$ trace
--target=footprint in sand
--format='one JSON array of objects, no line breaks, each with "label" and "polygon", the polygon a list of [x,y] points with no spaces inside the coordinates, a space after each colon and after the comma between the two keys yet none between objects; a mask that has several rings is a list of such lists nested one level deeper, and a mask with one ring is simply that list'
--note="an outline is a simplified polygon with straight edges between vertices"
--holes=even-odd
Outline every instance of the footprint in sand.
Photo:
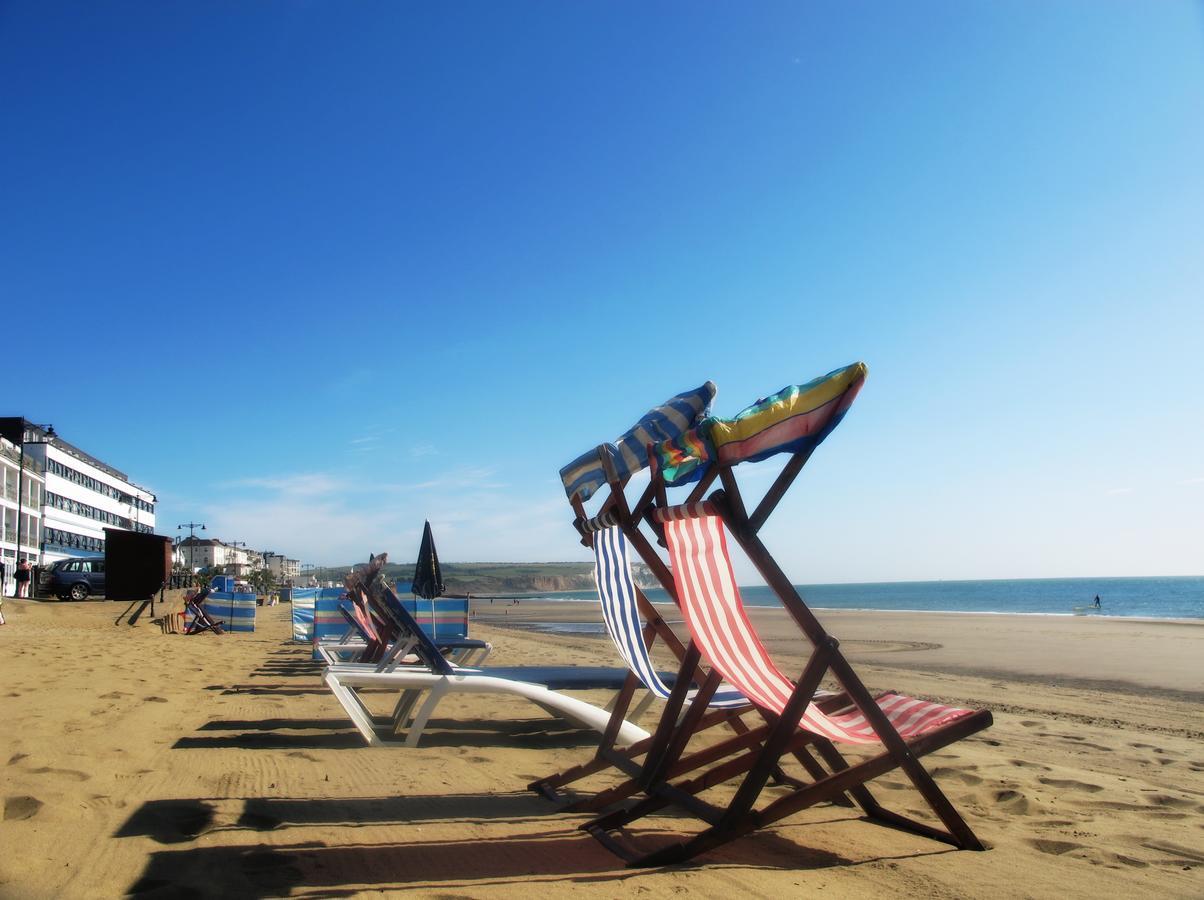
[{"label": "footprint in sand", "polygon": [[81,782],[90,780],[92,776],[82,771],[66,769],[59,769],[45,766],[30,770],[32,774],[49,774],[60,775]]},{"label": "footprint in sand", "polygon": [[157,696],[150,696],[142,699],[146,702],[164,703],[169,702],[166,698],[161,697]]},{"label": "footprint in sand", "polygon": [[19,762],[24,759],[28,758],[29,754],[25,753],[15,753],[8,761],[8,765],[13,765]]},{"label": "footprint in sand", "polygon": [[1094,793],[1104,790],[1102,786],[1090,783],[1086,783],[1070,779],[1059,779],[1042,777],[1037,780],[1042,784],[1065,790],[1080,791],[1090,793]]},{"label": "footprint in sand", "polygon": [[1204,851],[1188,848],[1168,841],[1152,840],[1142,843],[1143,847],[1162,853],[1170,855],[1175,864],[1187,865],[1204,863]]},{"label": "footprint in sand", "polygon": [[92,794],[87,803],[88,807],[97,809],[102,808],[122,809],[126,808],[128,804],[125,800],[115,799],[108,795],[98,794]]},{"label": "footprint in sand", "polygon": [[1021,792],[1009,789],[996,791],[994,798],[996,803],[1009,813],[1019,815],[1027,815],[1029,810],[1029,803],[1027,797]]},{"label": "footprint in sand", "polygon": [[1008,762],[1015,767],[1026,768],[1032,768],[1044,771],[1050,771],[1049,767],[1039,764],[1030,762],[1025,760],[1015,759],[1009,759]]},{"label": "footprint in sand", "polygon": [[108,693],[100,696],[100,699],[118,699],[130,695],[126,692],[118,691],[112,691]]},{"label": "footprint in sand", "polygon": [[[931,770],[931,775],[935,778],[943,780],[954,780],[959,781],[964,784],[972,786],[981,784],[984,779],[963,769],[958,769],[946,767],[938,767]],[[971,769],[977,767],[967,765],[966,769]]]},{"label": "footprint in sand", "polygon": [[7,821],[23,820],[31,818],[39,811],[44,804],[35,797],[24,795],[5,797],[3,805],[3,819]]},{"label": "footprint in sand", "polygon": [[1163,794],[1156,794],[1146,798],[1148,802],[1156,806],[1164,808],[1182,808],[1194,806],[1194,801],[1186,798]]},{"label": "footprint in sand", "polygon": [[1084,845],[1072,842],[1046,839],[1030,839],[1029,843],[1042,853],[1054,855],[1061,855],[1079,849],[1083,849]]}]

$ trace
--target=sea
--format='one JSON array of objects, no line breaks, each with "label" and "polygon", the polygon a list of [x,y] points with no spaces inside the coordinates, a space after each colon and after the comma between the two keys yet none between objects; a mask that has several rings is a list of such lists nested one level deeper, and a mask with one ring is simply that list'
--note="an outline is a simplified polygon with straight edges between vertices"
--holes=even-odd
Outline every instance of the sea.
[{"label": "sea", "polygon": [[[1080,615],[1131,618],[1178,619],[1204,619],[1204,576],[1167,577],[1075,578],[796,585],[801,595],[812,609],[1053,615]],[[780,603],[767,587],[760,585],[740,588],[746,606],[776,606]],[[597,602],[592,590],[542,594],[538,599]],[[664,590],[654,589],[645,592],[653,602],[669,602]],[[1099,610],[1093,606],[1097,594],[1102,604]]]}]

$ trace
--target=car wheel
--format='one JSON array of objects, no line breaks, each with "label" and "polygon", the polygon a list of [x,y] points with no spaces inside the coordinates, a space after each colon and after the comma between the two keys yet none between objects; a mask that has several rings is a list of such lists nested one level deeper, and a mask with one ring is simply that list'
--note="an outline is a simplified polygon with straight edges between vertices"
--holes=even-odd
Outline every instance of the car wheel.
[{"label": "car wheel", "polygon": [[88,588],[86,584],[81,583],[73,584],[70,590],[70,596],[73,601],[82,601],[88,598]]}]

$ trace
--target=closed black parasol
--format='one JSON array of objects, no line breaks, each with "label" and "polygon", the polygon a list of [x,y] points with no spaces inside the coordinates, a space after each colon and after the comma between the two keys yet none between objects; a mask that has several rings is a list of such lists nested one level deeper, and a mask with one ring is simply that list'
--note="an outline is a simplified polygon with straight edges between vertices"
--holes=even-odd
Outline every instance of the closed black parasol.
[{"label": "closed black parasol", "polygon": [[442,595],[445,588],[429,522],[428,520],[425,524],[411,589],[413,595],[431,600]]}]

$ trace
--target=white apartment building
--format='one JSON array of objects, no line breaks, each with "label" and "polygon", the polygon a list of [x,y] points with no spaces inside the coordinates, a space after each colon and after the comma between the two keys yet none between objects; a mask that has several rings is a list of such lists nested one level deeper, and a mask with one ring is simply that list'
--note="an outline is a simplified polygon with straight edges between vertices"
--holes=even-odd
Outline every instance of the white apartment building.
[{"label": "white apartment building", "polygon": [[191,536],[180,541],[175,550],[174,559],[176,563],[192,571],[217,567],[221,567],[225,573],[241,577],[266,568],[279,578],[291,578],[299,574],[300,564],[298,560],[288,560],[278,554],[258,551],[216,539],[205,539]]},{"label": "white apartment building", "polygon": [[[12,575],[21,556],[29,559],[32,564],[37,564],[42,533],[42,499],[44,488],[42,464],[36,456],[23,454],[20,446],[0,435],[0,561],[4,567],[3,594],[12,595],[16,586]],[[20,531],[20,548],[17,542]]]},{"label": "white apartment building", "polygon": [[300,560],[286,558],[279,554],[265,554],[267,567],[278,579],[287,580],[298,578],[300,574]]},{"label": "white apartment building", "polygon": [[194,571],[217,567],[222,567],[227,574],[238,576],[245,575],[252,571],[253,557],[259,557],[258,553],[245,548],[226,544],[220,540],[189,537],[180,542],[176,551],[183,566]]},{"label": "white apartment building", "polygon": [[[156,497],[152,492],[136,485],[121,471],[91,456],[58,436],[51,427],[39,426],[20,417],[0,417],[0,435],[24,450],[25,459],[34,459],[43,472],[40,512],[40,529],[37,552],[30,560],[42,566],[70,556],[101,556],[104,552],[104,527],[111,527],[147,533],[154,533]],[[26,540],[23,525],[22,543]]]}]

